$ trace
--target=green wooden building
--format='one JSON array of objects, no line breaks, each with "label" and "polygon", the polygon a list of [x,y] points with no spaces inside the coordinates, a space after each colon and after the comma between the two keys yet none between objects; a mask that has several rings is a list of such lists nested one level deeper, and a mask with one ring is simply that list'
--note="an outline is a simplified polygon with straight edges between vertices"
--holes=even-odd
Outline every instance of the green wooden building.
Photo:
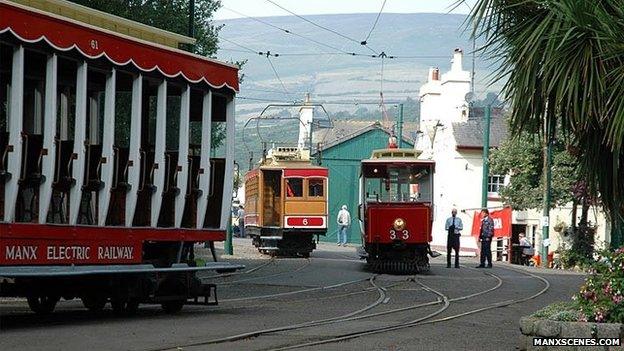
[{"label": "green wooden building", "polygon": [[[359,202],[359,177],[361,160],[370,158],[372,150],[386,148],[388,144],[389,133],[379,122],[369,121],[334,121],[332,128],[315,131],[314,140],[322,144],[322,151],[318,158],[323,166],[329,168],[329,215],[327,236],[321,237],[322,241],[336,242],[338,229],[336,218],[342,205],[347,205],[352,218],[352,224],[349,230],[348,237],[348,243],[361,243],[360,230],[357,214],[357,210]],[[416,123],[404,123],[403,130],[403,147],[412,149],[418,128]]]}]

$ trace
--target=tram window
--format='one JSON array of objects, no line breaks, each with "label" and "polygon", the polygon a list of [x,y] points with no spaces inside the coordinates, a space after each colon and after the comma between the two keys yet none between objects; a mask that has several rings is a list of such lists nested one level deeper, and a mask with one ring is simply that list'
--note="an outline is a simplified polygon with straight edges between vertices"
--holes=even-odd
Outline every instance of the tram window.
[{"label": "tram window", "polygon": [[323,179],[309,179],[308,182],[308,196],[311,197],[323,197],[324,195],[324,183]]},{"label": "tram window", "polygon": [[431,172],[429,166],[414,165],[410,166],[380,165],[372,165],[363,167],[364,183],[364,194],[367,201],[394,202],[432,202],[432,191]]},{"label": "tram window", "polygon": [[290,178],[286,179],[286,187],[287,197],[302,197],[303,195],[303,179],[301,178]]}]

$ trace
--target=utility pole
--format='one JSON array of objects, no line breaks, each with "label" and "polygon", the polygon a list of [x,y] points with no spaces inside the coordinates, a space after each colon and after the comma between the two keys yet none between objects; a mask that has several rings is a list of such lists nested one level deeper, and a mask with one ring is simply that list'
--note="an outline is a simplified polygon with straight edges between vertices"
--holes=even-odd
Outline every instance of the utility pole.
[{"label": "utility pole", "polygon": [[[189,0],[189,15],[188,32],[188,36],[192,38],[194,38],[194,27],[195,7],[195,0]],[[189,44],[189,52],[194,52],[194,46],[193,44]]]},{"label": "utility pole", "polygon": [[483,162],[482,185],[482,191],[481,208],[487,208],[488,194],[489,168],[489,159],[490,137],[491,110],[491,105],[489,103],[485,109],[485,119],[484,123],[483,140]]},{"label": "utility pole", "polygon": [[402,141],[403,119],[403,115],[404,107],[403,103],[399,103],[399,115],[398,124],[397,128],[398,148],[402,148]]},{"label": "utility pole", "polygon": [[551,194],[552,172],[552,147],[554,139],[554,130],[553,126],[554,122],[548,121],[546,128],[546,132],[544,150],[544,175],[545,179],[543,199],[542,237],[541,254],[541,266],[547,268],[548,266],[548,245],[547,245],[549,237],[549,226],[550,218],[549,216],[551,204]]}]

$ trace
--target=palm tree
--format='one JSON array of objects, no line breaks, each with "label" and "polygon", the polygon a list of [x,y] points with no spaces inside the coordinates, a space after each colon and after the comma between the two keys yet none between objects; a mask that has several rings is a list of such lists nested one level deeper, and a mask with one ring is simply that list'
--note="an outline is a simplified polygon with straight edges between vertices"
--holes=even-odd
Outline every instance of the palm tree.
[{"label": "palm tree", "polygon": [[544,139],[554,135],[554,126],[561,128],[564,134],[571,136],[566,142],[578,158],[583,174],[593,195],[599,196],[611,225],[611,247],[615,248],[624,245],[624,0],[478,0],[469,16],[475,29],[472,35],[485,41],[480,51],[500,65],[493,80],[505,80],[503,94],[511,105],[511,127],[513,135],[520,135],[520,131],[539,133]]}]

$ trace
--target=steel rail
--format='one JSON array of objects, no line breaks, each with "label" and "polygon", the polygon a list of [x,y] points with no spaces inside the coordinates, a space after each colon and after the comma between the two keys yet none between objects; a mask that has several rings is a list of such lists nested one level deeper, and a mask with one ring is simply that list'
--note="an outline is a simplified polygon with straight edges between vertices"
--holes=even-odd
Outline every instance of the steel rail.
[{"label": "steel rail", "polygon": [[[286,346],[278,348],[271,348],[272,351],[296,349],[344,341],[364,336],[382,333],[421,325],[432,324],[451,320],[493,309],[504,307],[534,299],[543,294],[550,288],[550,282],[544,278],[526,271],[522,271],[505,267],[506,269],[531,276],[543,282],[544,286],[540,291],[526,298],[503,301],[491,304],[488,306],[445,317],[432,320],[426,320],[436,315],[431,315],[407,322],[394,325],[341,335],[337,337],[305,343]],[[454,300],[459,302],[459,299]]]},{"label": "steel rail", "polygon": [[[418,320],[419,321],[431,318],[447,309],[450,302],[459,301],[467,299],[494,291],[502,286],[503,280],[496,275],[488,272],[483,272],[497,280],[497,284],[490,288],[470,294],[454,298],[443,297],[435,290],[418,281],[412,276],[412,280],[423,287],[423,289],[439,296],[436,300],[432,301],[399,308],[362,315],[358,315],[379,305],[377,302],[381,300],[381,296],[375,303],[375,306],[356,311],[345,315],[314,321],[310,321],[286,326],[254,331],[228,337],[190,344],[176,346],[178,347],[187,347],[198,346],[235,341],[277,332],[300,329],[324,325],[350,321],[397,313],[429,306],[433,306],[443,303],[444,307]],[[169,348],[157,349],[151,351],[171,350],[176,347]],[[364,293],[362,292],[354,292],[347,295]],[[333,299],[338,296],[332,296]],[[389,287],[383,288],[387,290]]]}]

